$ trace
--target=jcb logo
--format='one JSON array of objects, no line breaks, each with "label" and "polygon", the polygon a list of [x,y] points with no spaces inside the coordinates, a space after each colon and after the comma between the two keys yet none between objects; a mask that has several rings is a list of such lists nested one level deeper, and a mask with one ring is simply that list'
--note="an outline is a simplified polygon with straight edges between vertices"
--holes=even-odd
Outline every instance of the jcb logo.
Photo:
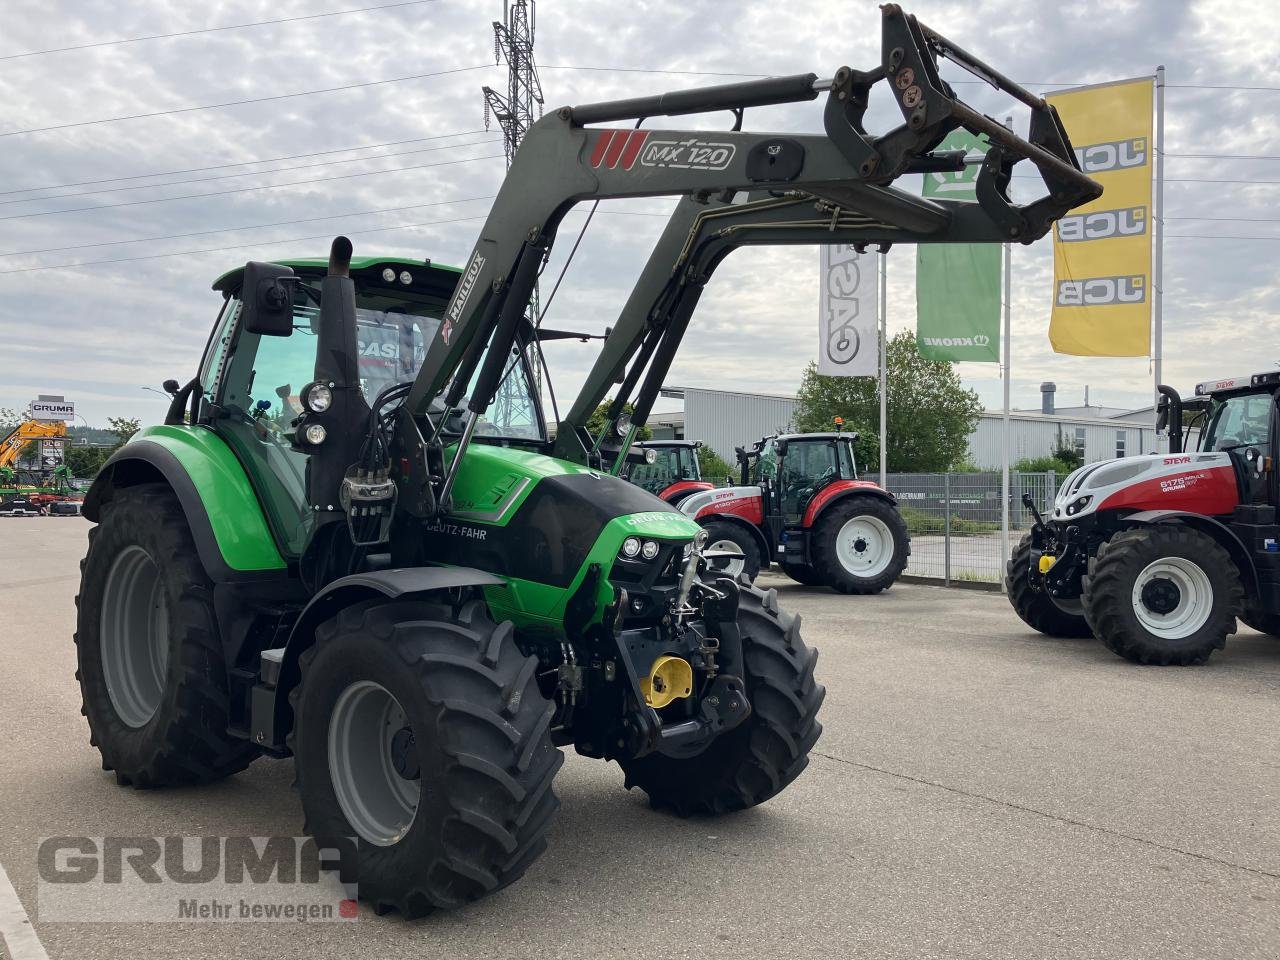
[{"label": "jcb logo", "polygon": [[1059,281],[1055,304],[1066,307],[1113,305],[1143,303],[1146,297],[1146,278],[1142,275],[1135,275]]},{"label": "jcb logo", "polygon": [[1145,138],[1134,138],[1125,140],[1106,142],[1075,148],[1075,153],[1083,173],[1092,174],[1142,166],[1147,163],[1147,142]]},{"label": "jcb logo", "polygon": [[1143,235],[1147,228],[1147,212],[1144,205],[1130,208],[1094,212],[1063,217],[1058,223],[1058,239],[1063,242],[1074,242]]}]

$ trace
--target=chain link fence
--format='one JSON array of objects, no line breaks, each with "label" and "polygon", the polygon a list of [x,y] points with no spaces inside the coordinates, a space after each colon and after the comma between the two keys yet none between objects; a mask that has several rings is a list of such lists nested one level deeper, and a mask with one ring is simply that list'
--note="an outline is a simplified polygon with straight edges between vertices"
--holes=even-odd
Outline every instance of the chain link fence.
[{"label": "chain link fence", "polygon": [[[997,472],[972,473],[889,473],[885,484],[896,497],[912,538],[907,574],[941,581],[948,586],[955,582],[1002,583],[1006,557],[1001,545],[1001,474]],[[1022,495],[1028,492],[1039,509],[1053,502],[1060,478],[1055,472],[1025,473],[1010,471],[1010,541],[1011,549],[1031,526],[1032,516],[1022,504]]]}]

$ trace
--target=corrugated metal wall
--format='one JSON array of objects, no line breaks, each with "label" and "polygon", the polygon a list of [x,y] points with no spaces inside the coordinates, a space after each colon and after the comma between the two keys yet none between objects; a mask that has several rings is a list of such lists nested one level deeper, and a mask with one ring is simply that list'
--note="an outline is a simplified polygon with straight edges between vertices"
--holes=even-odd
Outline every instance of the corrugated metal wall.
[{"label": "corrugated metal wall", "polygon": [[[1155,452],[1155,428],[1124,421],[1091,419],[1063,420],[1013,414],[1010,418],[1010,463],[1023,459],[1053,455],[1060,435],[1066,443],[1076,445],[1079,437],[1083,438],[1084,462],[1093,462],[1118,456],[1121,435],[1125,455]],[[969,441],[969,459],[975,465],[986,468],[997,467],[1001,464],[1002,420],[1000,413],[988,413],[983,415]]]},{"label": "corrugated metal wall", "polygon": [[[735,447],[750,445],[770,433],[792,429],[796,403],[793,398],[688,387],[682,388],[684,395],[684,438],[702,441],[733,465]],[[1052,455],[1060,434],[1069,444],[1077,443],[1077,429],[1082,430],[1085,462],[1116,458],[1121,434],[1125,456],[1155,451],[1154,428],[1126,420],[1062,419],[1023,414],[1011,414],[1010,461]],[[979,467],[998,468],[1001,461],[1002,420],[999,413],[985,413],[969,440],[969,460]]]},{"label": "corrugated metal wall", "polygon": [[734,447],[747,447],[766,435],[791,429],[796,403],[794,399],[774,396],[696,388],[684,388],[685,438],[700,440],[716,452],[732,466],[735,462]]}]

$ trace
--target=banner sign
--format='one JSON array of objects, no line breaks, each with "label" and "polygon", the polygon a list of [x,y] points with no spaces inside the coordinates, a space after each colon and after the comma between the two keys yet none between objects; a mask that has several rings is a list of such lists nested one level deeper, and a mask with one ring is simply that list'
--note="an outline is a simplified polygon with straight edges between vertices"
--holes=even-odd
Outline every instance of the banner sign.
[{"label": "banner sign", "polygon": [[65,441],[61,439],[41,439],[40,444],[42,465],[46,468],[54,468],[64,463],[65,459]]},{"label": "banner sign", "polygon": [[877,281],[875,253],[858,253],[850,244],[820,245],[819,357],[817,370],[820,375],[841,377],[876,376],[878,372]]},{"label": "banner sign", "polygon": [[[1001,245],[986,243],[982,244],[919,244],[917,248],[917,341],[919,354],[926,359],[944,361],[998,362],[1000,349],[1001,275]],[[962,171],[924,174],[923,197],[976,201],[975,185],[980,166],[969,162]],[[988,148],[987,140],[961,128],[947,135],[937,150],[964,150],[971,160],[984,156]]]},{"label": "banner sign", "polygon": [[73,401],[57,401],[35,400],[29,404],[29,415],[31,419],[42,421],[58,421],[73,420],[75,416],[75,406]]},{"label": "banner sign", "polygon": [[1153,78],[1142,78],[1052,93],[1045,98],[1055,106],[1072,139],[1081,169],[1104,186],[1104,195],[1059,219],[1054,232],[1054,297],[1049,334],[1054,352],[1087,356],[1146,356],[1150,354],[1152,164]]}]

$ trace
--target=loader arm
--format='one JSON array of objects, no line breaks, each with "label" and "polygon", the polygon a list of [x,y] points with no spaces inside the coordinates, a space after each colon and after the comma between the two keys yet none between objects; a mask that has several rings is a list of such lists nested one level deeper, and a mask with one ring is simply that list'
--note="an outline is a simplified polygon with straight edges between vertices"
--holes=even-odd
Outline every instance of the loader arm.
[{"label": "loader arm", "polygon": [[[438,488],[443,504],[478,417],[488,408],[522,324],[536,279],[563,217],[578,201],[611,198],[781,192],[798,204],[826,204],[836,217],[848,210],[870,218],[895,241],[1030,242],[1044,235],[1057,217],[1101,194],[1101,187],[1081,172],[1053,107],[982,63],[893,4],[883,5],[881,64],[867,73],[840,67],[829,81],[807,74],[558,109],[530,127],[494,203],[410,393],[406,408],[420,417],[440,397],[448,409],[458,404],[470,387],[466,427]],[[904,173],[952,165],[956,158],[930,154],[949,132],[960,127],[988,136],[993,144],[979,174],[976,204],[961,205],[912,197],[887,186]],[[645,118],[729,110],[740,116],[747,107],[815,100],[825,91],[824,133],[801,135],[712,130],[650,130],[638,128]],[[936,70],[939,56],[948,59],[1029,106],[1033,114],[1026,140],[960,102]],[[903,115],[903,124],[877,137],[862,126],[870,90],[878,82],[887,82]],[[1025,158],[1038,169],[1048,194],[1032,203],[1016,206],[1006,193],[1013,166]],[[648,336],[638,349],[667,365],[678,338]],[[682,327],[697,298],[685,292],[669,324]],[[590,124],[635,121],[634,129],[589,129]],[[623,335],[615,352],[632,355]],[[798,211],[780,207],[775,213],[790,216]]]}]

